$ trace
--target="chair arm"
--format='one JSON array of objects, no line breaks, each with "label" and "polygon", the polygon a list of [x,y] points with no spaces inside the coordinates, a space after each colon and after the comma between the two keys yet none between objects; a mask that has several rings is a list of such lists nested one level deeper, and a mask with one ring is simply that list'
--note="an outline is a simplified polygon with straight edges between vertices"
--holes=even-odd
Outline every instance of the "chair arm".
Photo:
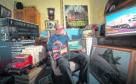
[{"label": "chair arm", "polygon": [[52,52],[50,52],[52,51],[48,52],[49,57],[50,55],[51,66],[55,75],[57,76],[62,75],[62,74],[59,69],[56,65],[56,60],[53,59]]}]

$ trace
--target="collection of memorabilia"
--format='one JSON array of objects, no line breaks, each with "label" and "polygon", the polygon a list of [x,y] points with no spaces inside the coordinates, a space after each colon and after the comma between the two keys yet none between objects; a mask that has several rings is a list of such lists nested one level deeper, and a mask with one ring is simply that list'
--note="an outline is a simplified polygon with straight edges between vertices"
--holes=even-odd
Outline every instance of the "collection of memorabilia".
[{"label": "collection of memorabilia", "polygon": [[[113,0],[109,0],[106,6],[104,14],[106,19],[105,23],[100,26],[96,24],[88,25],[88,6],[76,5],[64,5],[66,11],[67,11],[64,17],[66,21],[64,26],[68,29],[75,28],[81,29],[82,33],[81,39],[86,41],[83,47],[82,41],[77,39],[75,40],[68,40],[67,45],[55,46],[52,47],[53,52],[52,50],[54,61],[60,57],[65,54],[69,51],[79,51],[85,47],[86,48],[86,52],[90,57],[90,72],[100,83],[105,84],[135,84],[136,74],[135,76],[136,62],[135,64],[136,52],[135,46],[136,41],[134,40],[136,31],[136,11],[135,13],[136,8],[135,4],[129,4],[131,0],[126,1],[120,0],[114,0],[120,3],[115,5]],[[11,11],[4,6],[0,5],[0,52],[0,76],[0,84],[4,84],[4,83],[8,82],[15,84],[53,84],[51,74],[51,68],[45,64],[45,60],[47,56],[45,48],[47,44],[47,32],[39,35],[39,25],[32,23],[15,19],[11,19]],[[48,8],[48,20],[45,21],[47,31],[48,30],[55,30],[58,23],[58,21],[53,19],[55,18],[55,10],[54,8]],[[114,11],[117,6],[122,3],[128,7],[122,10],[115,12]],[[124,40],[123,36],[129,36],[133,35],[131,41],[133,41],[132,44],[128,41]],[[36,45],[36,41],[35,41],[37,37],[41,37],[38,39],[45,42],[38,44],[44,44],[44,46]],[[122,46],[127,47],[129,44],[135,48],[134,49],[130,48],[121,48]],[[81,7],[84,11],[79,11]],[[119,41],[118,37],[119,38],[123,39],[123,40]],[[78,17],[82,15],[83,18]],[[17,4],[22,4],[21,2]],[[76,12],[78,14],[76,17]],[[23,8],[23,4],[21,8]],[[74,16],[74,18],[70,17]],[[130,38],[125,38],[128,39]]]}]

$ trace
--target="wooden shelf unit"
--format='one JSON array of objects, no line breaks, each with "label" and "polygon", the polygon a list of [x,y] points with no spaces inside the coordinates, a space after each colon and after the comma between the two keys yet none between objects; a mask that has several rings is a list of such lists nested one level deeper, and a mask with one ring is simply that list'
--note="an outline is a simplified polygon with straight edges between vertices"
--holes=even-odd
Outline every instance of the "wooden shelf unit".
[{"label": "wooden shelf unit", "polygon": [[14,9],[14,18],[17,19],[22,20],[36,24],[40,25],[39,26],[39,34],[41,32],[41,28],[40,17],[40,13],[36,10],[38,9],[31,8],[33,9],[27,8],[29,9],[26,8],[24,9]]}]

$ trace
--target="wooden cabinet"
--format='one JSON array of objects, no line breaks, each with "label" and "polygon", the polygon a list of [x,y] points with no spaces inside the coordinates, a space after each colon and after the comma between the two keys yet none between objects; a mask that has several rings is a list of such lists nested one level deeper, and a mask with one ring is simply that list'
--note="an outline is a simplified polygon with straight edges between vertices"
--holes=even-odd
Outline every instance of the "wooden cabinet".
[{"label": "wooden cabinet", "polygon": [[14,18],[17,19],[21,20],[25,20],[25,14],[24,10],[14,10]]},{"label": "wooden cabinet", "polygon": [[40,25],[39,26],[39,34],[41,32],[41,28],[40,17],[40,13],[35,9],[15,9],[14,12],[14,18],[17,19],[22,20],[36,24]]}]

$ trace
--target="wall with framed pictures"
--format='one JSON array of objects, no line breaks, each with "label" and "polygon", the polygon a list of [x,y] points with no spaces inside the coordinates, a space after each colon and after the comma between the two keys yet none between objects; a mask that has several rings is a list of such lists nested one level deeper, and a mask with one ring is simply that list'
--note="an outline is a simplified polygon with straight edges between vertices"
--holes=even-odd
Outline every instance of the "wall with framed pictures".
[{"label": "wall with framed pictures", "polygon": [[90,56],[90,72],[101,82],[99,83],[106,84],[132,84],[132,82],[133,74],[135,73],[134,69],[136,54],[136,49],[123,48],[119,47],[104,46],[98,45],[93,45],[92,48]]}]

